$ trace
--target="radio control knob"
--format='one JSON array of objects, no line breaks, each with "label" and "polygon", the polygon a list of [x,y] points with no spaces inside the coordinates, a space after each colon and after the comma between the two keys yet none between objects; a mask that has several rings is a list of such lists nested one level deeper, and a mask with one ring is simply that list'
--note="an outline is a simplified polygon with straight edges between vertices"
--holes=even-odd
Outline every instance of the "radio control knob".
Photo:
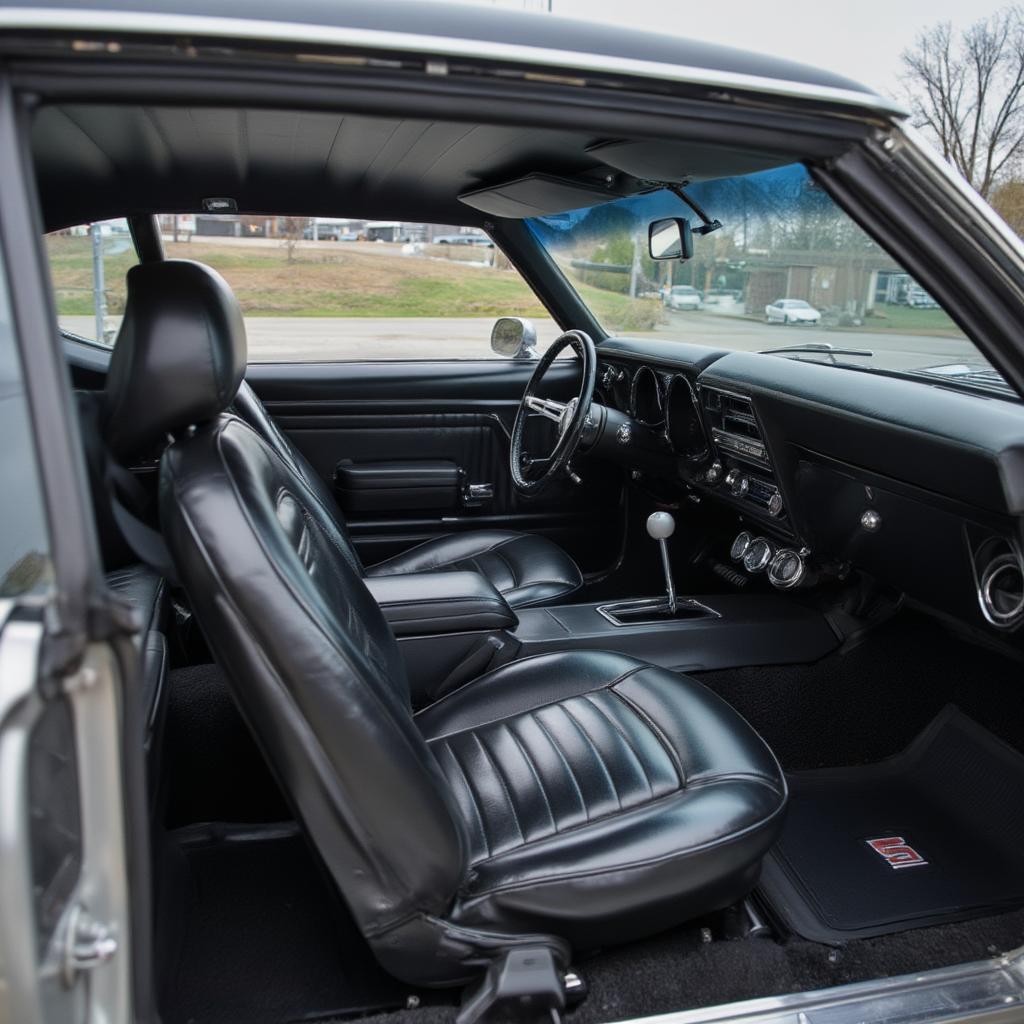
[{"label": "radio control knob", "polygon": [[726,476],[725,481],[731,492],[734,496],[741,497],[745,496],[749,489],[749,479],[743,474],[739,470],[733,469]]},{"label": "radio control knob", "polygon": [[773,517],[779,517],[784,510],[783,500],[780,491],[775,491],[771,496],[768,502],[767,509],[768,513]]},{"label": "radio control knob", "polygon": [[724,470],[722,464],[716,460],[705,472],[705,482],[710,486],[716,486],[722,481]]},{"label": "radio control knob", "polygon": [[868,532],[876,532],[882,527],[882,517],[878,512],[872,509],[867,509],[860,518],[860,524],[863,529]]}]

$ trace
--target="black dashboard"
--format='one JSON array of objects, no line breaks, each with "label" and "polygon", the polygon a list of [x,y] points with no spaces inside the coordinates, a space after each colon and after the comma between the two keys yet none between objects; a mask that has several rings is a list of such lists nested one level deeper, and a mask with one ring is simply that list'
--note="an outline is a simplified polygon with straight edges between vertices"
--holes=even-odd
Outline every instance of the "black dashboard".
[{"label": "black dashboard", "polygon": [[730,352],[659,340],[610,339],[600,346],[595,401],[613,412],[614,431],[599,453],[629,466],[635,480],[668,502],[711,505],[725,535],[722,574],[740,584],[762,577],[779,589],[810,589],[859,571],[927,606],[996,635],[1017,637],[1024,620],[1024,561],[1021,556],[1024,507],[1024,405],[888,376],[765,354]]}]

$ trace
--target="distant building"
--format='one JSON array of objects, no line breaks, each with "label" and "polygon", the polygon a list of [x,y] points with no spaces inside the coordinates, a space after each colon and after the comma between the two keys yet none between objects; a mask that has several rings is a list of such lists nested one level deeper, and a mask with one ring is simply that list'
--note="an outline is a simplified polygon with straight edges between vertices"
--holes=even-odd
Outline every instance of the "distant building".
[{"label": "distant building", "polygon": [[819,309],[863,316],[879,302],[900,302],[898,274],[904,282],[910,278],[881,250],[854,255],[832,251],[779,250],[768,254],[747,253],[741,258],[736,257],[702,260],[699,255],[681,272],[676,272],[672,283],[693,285],[704,292],[714,289],[730,289],[742,294],[747,315],[759,315],[767,305],[781,298],[802,299]]},{"label": "distant building", "polygon": [[322,241],[382,241],[390,243],[421,242],[430,244],[441,238],[465,237],[487,239],[486,235],[480,228],[457,225],[444,225],[397,221],[368,221],[364,219],[325,217],[294,218],[233,214],[216,215],[204,214],[167,214],[159,216],[162,233],[186,238],[190,236],[282,238],[288,233],[288,221],[298,222],[304,239]]}]

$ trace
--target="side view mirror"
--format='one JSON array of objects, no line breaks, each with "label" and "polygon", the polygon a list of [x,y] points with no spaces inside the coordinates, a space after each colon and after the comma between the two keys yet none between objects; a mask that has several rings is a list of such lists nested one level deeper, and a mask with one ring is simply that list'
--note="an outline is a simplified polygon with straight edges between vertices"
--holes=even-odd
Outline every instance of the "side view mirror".
[{"label": "side view mirror", "polygon": [[537,333],[535,325],[531,320],[515,317],[501,317],[495,322],[491,336],[491,350],[500,356],[516,359],[529,359],[536,358]]},{"label": "side view mirror", "polygon": [[649,229],[649,250],[651,258],[657,261],[690,259],[693,254],[693,242],[690,221],[684,218],[667,218],[651,222]]}]

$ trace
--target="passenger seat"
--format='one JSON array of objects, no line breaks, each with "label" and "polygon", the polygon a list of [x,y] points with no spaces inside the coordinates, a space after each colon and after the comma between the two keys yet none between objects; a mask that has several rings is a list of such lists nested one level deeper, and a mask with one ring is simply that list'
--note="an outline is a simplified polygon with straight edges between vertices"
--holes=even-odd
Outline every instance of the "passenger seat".
[{"label": "passenger seat", "polygon": [[[546,537],[509,530],[476,529],[463,532],[435,537],[371,566],[363,566],[346,531],[344,556],[353,569],[364,578],[451,570],[476,571],[489,580],[513,609],[563,603],[584,585],[582,573],[570,555]],[[233,411],[265,440],[290,470],[302,479],[335,521],[344,529],[344,521],[336,502],[321,477],[304,456],[279,429],[247,382],[243,380],[233,403]]]}]

